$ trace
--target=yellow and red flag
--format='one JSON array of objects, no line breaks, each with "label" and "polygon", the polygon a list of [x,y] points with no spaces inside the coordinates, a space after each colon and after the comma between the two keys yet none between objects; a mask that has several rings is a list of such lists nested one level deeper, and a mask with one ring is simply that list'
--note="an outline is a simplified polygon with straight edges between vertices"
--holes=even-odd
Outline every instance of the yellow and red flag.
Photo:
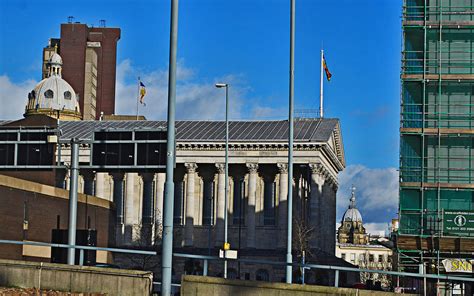
[{"label": "yellow and red flag", "polygon": [[140,80],[140,87],[139,91],[140,95],[140,103],[146,106],[145,101],[144,103],[144,98],[146,94],[146,89],[144,84]]},{"label": "yellow and red flag", "polygon": [[327,65],[325,57],[323,55],[323,67],[326,74],[326,77],[328,81],[330,81],[332,76],[332,75],[329,70]]}]

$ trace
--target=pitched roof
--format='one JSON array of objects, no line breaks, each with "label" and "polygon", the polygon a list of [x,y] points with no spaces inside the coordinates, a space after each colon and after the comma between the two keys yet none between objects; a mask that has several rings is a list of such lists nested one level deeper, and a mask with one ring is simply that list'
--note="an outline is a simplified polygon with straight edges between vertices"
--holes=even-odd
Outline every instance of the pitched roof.
[{"label": "pitched roof", "polygon": [[[278,121],[233,121],[229,122],[229,137],[230,141],[239,141],[250,142],[254,141],[265,142],[272,142],[287,141],[288,137],[288,122],[283,120]],[[74,137],[82,139],[91,139],[93,131],[101,130],[149,128],[166,128],[166,121],[61,121],[58,126],[62,131],[62,139],[66,140]],[[176,121],[176,137],[177,141],[186,142],[202,142],[225,141],[225,121]],[[299,119],[294,121],[294,137],[295,141],[306,142],[327,142],[339,123],[338,119],[319,119]]]}]

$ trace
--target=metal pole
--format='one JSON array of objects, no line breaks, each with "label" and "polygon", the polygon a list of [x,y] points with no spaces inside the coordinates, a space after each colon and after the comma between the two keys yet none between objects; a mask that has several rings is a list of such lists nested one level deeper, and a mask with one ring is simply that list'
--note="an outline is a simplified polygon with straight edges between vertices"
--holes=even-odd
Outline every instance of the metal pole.
[{"label": "metal pole", "polygon": [[162,284],[161,291],[162,295],[171,295],[172,267],[173,228],[174,185],[173,181],[175,150],[175,112],[176,90],[176,68],[178,24],[178,0],[171,0],[171,7],[170,43],[169,70],[168,93],[168,113],[167,136],[167,157],[166,172],[165,195],[163,207],[163,227],[162,250]]},{"label": "metal pole", "polygon": [[136,119],[138,122],[138,112],[139,106],[140,90],[140,77],[138,77],[138,82],[137,95],[136,110]]},{"label": "metal pole", "polygon": [[228,89],[230,85],[226,84],[226,109],[225,113],[226,127],[226,132],[225,155],[225,184],[224,215],[224,246],[226,246],[224,249],[224,278],[227,279],[227,271],[226,248],[228,245],[228,209],[227,211],[228,205],[228,182],[229,184],[228,175],[228,153],[229,131],[229,123],[228,118],[229,108],[229,104]]},{"label": "metal pole", "polygon": [[[301,284],[304,285],[305,283],[305,267],[303,266],[302,265],[301,270],[302,279]],[[302,254],[302,263],[304,266],[305,262],[305,251],[303,251]]]},{"label": "metal pole", "polygon": [[[68,237],[68,245],[74,246],[76,243],[77,213],[78,185],[78,173],[79,169],[78,165],[79,161],[79,142],[75,139],[71,139],[71,168],[69,196],[69,214]],[[70,266],[75,264],[75,248],[69,248],[67,261]]]},{"label": "metal pole", "polygon": [[[287,207],[288,211],[287,224],[288,222],[287,231],[287,248],[286,263],[292,264],[292,218],[293,188],[292,184],[293,174],[293,135],[294,91],[294,66],[295,24],[295,0],[291,0],[290,34],[290,71],[289,94],[289,143],[288,150],[289,148],[288,157],[288,192]],[[287,264],[286,269],[286,283],[292,283],[292,266]]]},{"label": "metal pole", "polygon": [[324,117],[323,104],[323,95],[324,77],[324,69],[323,65],[324,61],[324,51],[325,50],[321,49],[321,61],[320,80],[320,117],[322,118]]},{"label": "metal pole", "polygon": [[208,261],[206,258],[204,261],[203,272],[203,276],[207,276],[208,274]]}]

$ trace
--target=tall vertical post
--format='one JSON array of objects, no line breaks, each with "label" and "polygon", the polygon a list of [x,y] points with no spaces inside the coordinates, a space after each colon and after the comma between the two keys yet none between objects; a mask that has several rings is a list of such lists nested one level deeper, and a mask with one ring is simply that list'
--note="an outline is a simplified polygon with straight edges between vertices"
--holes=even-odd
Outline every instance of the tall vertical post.
[{"label": "tall vertical post", "polygon": [[286,267],[286,283],[292,283],[292,223],[293,195],[292,185],[293,177],[293,133],[294,93],[294,57],[295,35],[295,0],[291,0],[290,34],[290,71],[289,94],[289,128],[288,143],[289,141],[288,150],[288,194],[287,207],[288,211],[287,226],[287,251],[286,260],[288,265]]},{"label": "tall vertical post", "polygon": [[[228,182],[229,184],[228,175],[228,153],[229,131],[229,122],[228,120],[229,106],[228,90],[229,86],[226,84],[226,109],[225,113],[226,127],[225,155],[225,189],[224,212],[224,253],[225,255],[228,247]],[[224,256],[224,278],[227,278],[227,263],[226,256]]]},{"label": "tall vertical post", "polygon": [[138,122],[138,115],[139,109],[138,111],[139,106],[140,96],[140,77],[138,77],[138,81],[137,85],[138,83],[137,90],[137,94],[136,111],[136,119]]},{"label": "tall vertical post", "polygon": [[[76,242],[77,209],[78,189],[78,179],[79,169],[78,165],[79,161],[79,142],[75,139],[71,139],[71,166],[69,198],[69,214],[68,237],[68,245],[75,246]],[[68,252],[67,261],[69,265],[75,265],[75,248],[69,247]]]},{"label": "tall vertical post", "polygon": [[324,117],[323,102],[323,97],[324,91],[323,93],[324,85],[324,51],[325,50],[321,49],[321,58],[320,81],[320,108],[319,113],[320,111],[320,117],[322,118]]},{"label": "tall vertical post", "polygon": [[167,143],[167,157],[166,172],[165,195],[163,209],[163,228],[162,251],[162,285],[161,293],[166,296],[171,295],[172,257],[173,235],[173,219],[174,189],[173,177],[174,169],[175,147],[175,112],[176,90],[176,68],[178,25],[178,0],[171,0],[171,14],[170,37],[169,75],[168,88]]}]

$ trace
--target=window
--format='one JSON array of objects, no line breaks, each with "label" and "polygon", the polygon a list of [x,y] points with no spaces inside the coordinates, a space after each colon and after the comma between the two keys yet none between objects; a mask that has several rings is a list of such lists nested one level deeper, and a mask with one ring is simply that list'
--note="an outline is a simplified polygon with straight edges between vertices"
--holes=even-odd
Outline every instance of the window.
[{"label": "window", "polygon": [[256,280],[259,281],[269,281],[269,274],[267,270],[261,269],[259,270],[257,270],[256,275]]},{"label": "window", "polygon": [[229,268],[227,274],[227,278],[230,279],[238,279],[238,275],[237,270],[233,268]]},{"label": "window", "polygon": [[355,253],[351,253],[350,256],[350,261],[353,263],[355,263],[356,254]]},{"label": "window", "polygon": [[345,253],[341,253],[341,259],[345,260],[346,258],[346,254]]},{"label": "window", "polygon": [[369,254],[369,262],[374,262],[374,255],[373,254]]},{"label": "window", "polygon": [[52,90],[50,89],[44,92],[44,94],[45,98],[52,99],[54,96],[54,94]]},{"label": "window", "polygon": [[379,263],[382,263],[383,261],[384,255],[379,255],[378,260]]},{"label": "window", "polygon": [[72,96],[70,91],[65,91],[64,94],[64,98],[67,100],[71,100]]}]

